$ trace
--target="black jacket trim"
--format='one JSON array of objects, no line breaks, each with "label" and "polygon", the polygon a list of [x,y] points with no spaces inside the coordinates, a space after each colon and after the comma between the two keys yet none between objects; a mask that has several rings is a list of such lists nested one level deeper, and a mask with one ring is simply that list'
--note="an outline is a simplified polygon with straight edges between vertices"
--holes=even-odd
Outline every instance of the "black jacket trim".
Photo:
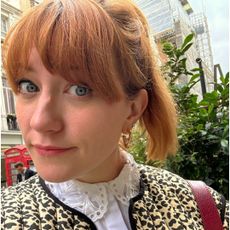
[{"label": "black jacket trim", "polygon": [[136,227],[136,223],[132,215],[133,211],[132,213],[133,209],[134,203],[139,200],[142,199],[143,195],[144,195],[145,187],[142,177],[142,174],[140,177],[140,191],[138,195],[131,199],[130,198],[129,205],[129,217],[131,228],[132,230],[136,230],[137,229]]},{"label": "black jacket trim", "polygon": [[39,181],[42,187],[48,195],[49,197],[53,199],[55,203],[57,203],[63,207],[64,209],[68,210],[74,214],[75,215],[77,215],[89,224],[91,229],[93,230],[97,230],[97,227],[96,226],[91,219],[84,214],[79,211],[76,210],[68,206],[61,201],[51,193],[51,192],[46,185],[44,180],[39,176]]}]

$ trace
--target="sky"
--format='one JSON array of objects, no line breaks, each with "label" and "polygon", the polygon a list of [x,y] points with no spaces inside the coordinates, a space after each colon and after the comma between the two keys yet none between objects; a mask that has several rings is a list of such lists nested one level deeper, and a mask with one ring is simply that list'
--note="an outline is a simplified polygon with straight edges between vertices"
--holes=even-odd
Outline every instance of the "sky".
[{"label": "sky", "polygon": [[228,72],[229,70],[229,4],[229,0],[188,0],[190,4],[194,11],[195,12],[201,12],[203,11],[207,17],[208,21],[209,30],[211,39],[211,43],[214,60],[214,64],[220,64],[221,67],[224,74]]}]

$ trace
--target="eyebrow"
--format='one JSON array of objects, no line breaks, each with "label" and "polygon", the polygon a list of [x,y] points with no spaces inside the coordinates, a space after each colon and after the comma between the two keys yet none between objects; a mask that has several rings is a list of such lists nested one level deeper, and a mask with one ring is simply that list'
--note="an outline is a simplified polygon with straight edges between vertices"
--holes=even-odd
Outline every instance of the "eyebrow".
[{"label": "eyebrow", "polygon": [[33,73],[37,72],[34,68],[33,66],[29,65],[26,69],[25,67],[25,71],[28,72],[33,72]]}]

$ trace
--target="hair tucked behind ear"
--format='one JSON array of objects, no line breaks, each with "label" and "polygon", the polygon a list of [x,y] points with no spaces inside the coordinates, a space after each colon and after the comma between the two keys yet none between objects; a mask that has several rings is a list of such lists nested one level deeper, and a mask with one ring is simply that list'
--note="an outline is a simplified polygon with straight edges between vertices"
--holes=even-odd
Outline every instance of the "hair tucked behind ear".
[{"label": "hair tucked behind ear", "polygon": [[177,149],[177,137],[176,128],[177,124],[176,111],[174,101],[163,77],[159,69],[159,61],[151,46],[148,28],[148,24],[142,12],[129,0],[124,1],[118,0],[105,0],[103,7],[106,10],[113,20],[115,25],[117,37],[115,45],[123,84],[125,91],[130,97],[134,96],[141,88],[145,88],[148,92],[148,97],[149,99],[147,107],[140,119],[141,126],[147,131],[148,145],[148,149],[147,151],[149,159],[165,159],[169,153],[175,153]]}]

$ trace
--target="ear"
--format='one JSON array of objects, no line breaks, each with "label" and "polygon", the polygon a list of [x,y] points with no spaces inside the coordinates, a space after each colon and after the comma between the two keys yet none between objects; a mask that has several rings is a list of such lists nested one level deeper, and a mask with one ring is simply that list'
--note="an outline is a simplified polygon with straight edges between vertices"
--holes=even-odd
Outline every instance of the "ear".
[{"label": "ear", "polygon": [[132,129],[132,127],[136,122],[142,115],[146,108],[148,104],[148,94],[146,90],[142,88],[134,98],[130,99],[129,104],[129,108],[130,108],[128,116],[127,115],[126,121],[123,127],[123,132],[125,133]]}]

